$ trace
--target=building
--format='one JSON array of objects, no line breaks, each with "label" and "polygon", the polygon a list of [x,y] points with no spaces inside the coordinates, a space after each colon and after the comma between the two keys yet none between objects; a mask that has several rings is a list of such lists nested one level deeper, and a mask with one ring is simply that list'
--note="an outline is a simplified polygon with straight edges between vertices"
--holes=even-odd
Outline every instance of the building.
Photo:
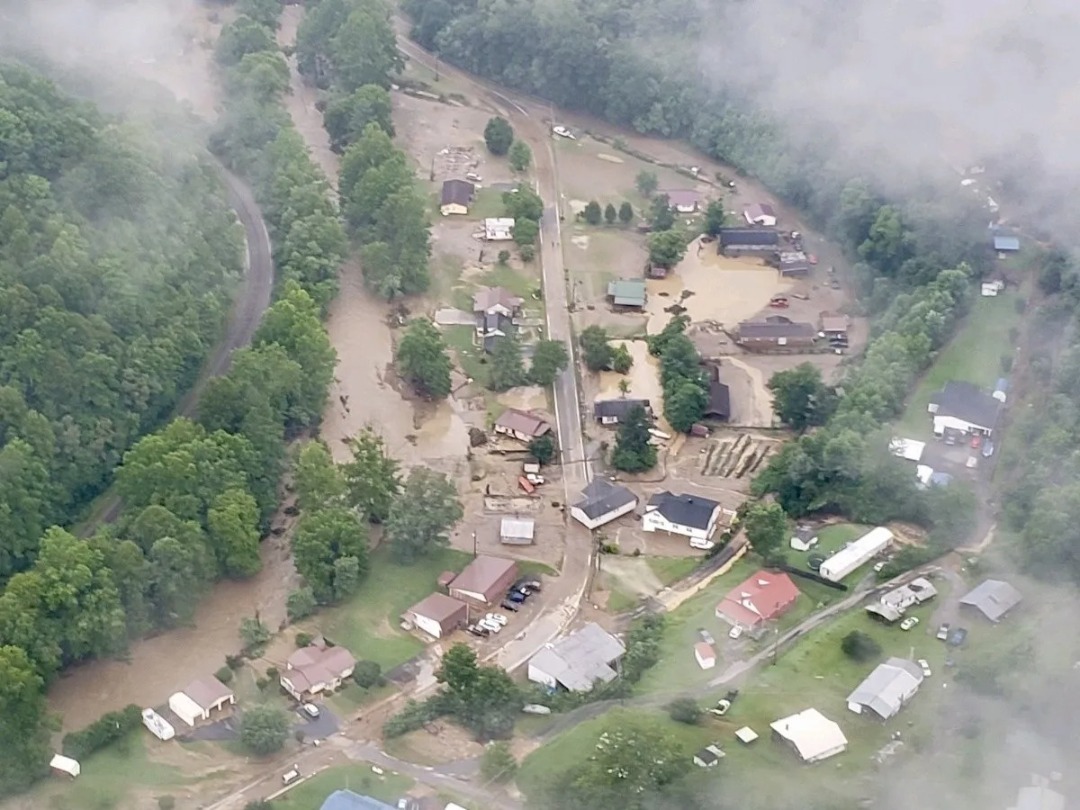
[{"label": "building", "polygon": [[870,713],[882,720],[888,720],[897,714],[900,710],[917,692],[924,678],[921,667],[910,660],[893,657],[878,665],[856,688],[847,698],[848,709],[857,714]]},{"label": "building", "polygon": [[356,659],[346,648],[338,646],[329,646],[321,639],[311,645],[298,649],[288,657],[285,670],[280,673],[280,685],[297,700],[302,700],[322,692],[338,689],[346,679],[352,675],[356,664]]},{"label": "building", "polygon": [[517,328],[512,318],[499,314],[477,315],[477,335],[481,342],[482,347],[485,354],[492,354],[499,340],[508,336],[515,334]]},{"label": "building", "polygon": [[781,276],[790,278],[803,277],[807,275],[811,272],[812,266],[810,259],[806,254],[800,251],[793,252],[781,252],[779,255],[778,269]]},{"label": "building", "polygon": [[518,575],[518,567],[516,561],[485,555],[477,555],[450,584],[448,590],[451,597],[485,605],[497,604],[514,583]]},{"label": "building", "polygon": [[175,693],[168,700],[169,709],[180,719],[189,726],[195,726],[198,721],[210,719],[212,711],[221,710],[227,705],[235,704],[235,695],[229,688],[214,676],[208,676],[192,682],[183,691]]},{"label": "building", "polygon": [[889,452],[896,457],[917,463],[921,461],[926,446],[925,442],[909,439],[896,437],[890,440],[889,447]]},{"label": "building", "polygon": [[893,532],[884,527],[877,527],[846,546],[823,562],[819,570],[819,575],[834,582],[838,582],[887,548],[894,538]]},{"label": "building", "polygon": [[923,577],[917,577],[906,584],[896,588],[881,596],[878,604],[888,608],[898,616],[902,615],[909,606],[925,603],[937,595],[937,590],[929,580]]},{"label": "building", "polygon": [[996,383],[992,396],[1000,402],[1004,404],[1007,400],[1007,393],[1009,389],[1009,381],[1005,378],[999,378]]},{"label": "building", "polygon": [[662,190],[657,192],[657,196],[667,196],[670,207],[679,213],[686,214],[691,214],[699,211],[702,206],[703,198],[701,194],[692,190]]},{"label": "building", "polygon": [[1018,237],[1005,235],[995,235],[993,238],[993,244],[994,250],[1000,253],[1010,253],[1020,251],[1020,241]]},{"label": "building", "polygon": [[698,665],[703,670],[708,670],[714,668],[717,662],[716,652],[713,646],[703,641],[694,644],[694,655]]},{"label": "building", "polygon": [[444,180],[441,193],[440,210],[443,216],[454,215],[463,215],[467,214],[475,193],[475,186],[467,181],[458,179]]},{"label": "building", "polygon": [[614,307],[641,309],[645,306],[647,298],[645,279],[616,279],[608,283],[607,294]]},{"label": "building", "polygon": [[510,408],[503,411],[494,424],[494,430],[496,434],[506,435],[523,442],[527,443],[550,432],[552,426],[544,419],[534,414],[516,409]]},{"label": "building", "polygon": [[807,524],[800,524],[796,526],[795,533],[790,537],[789,544],[792,549],[802,552],[808,551],[819,542],[816,530],[811,526]]},{"label": "building", "polygon": [[694,764],[702,768],[711,768],[718,764],[720,760],[726,756],[722,749],[715,745],[709,745],[695,754],[693,758]]},{"label": "building", "polygon": [[515,319],[519,314],[524,301],[519,297],[514,295],[504,288],[500,287],[482,287],[473,295],[473,308],[474,314],[482,314],[487,315],[496,314]]},{"label": "building", "polygon": [[960,604],[976,609],[992,622],[997,623],[1022,600],[1022,595],[1015,587],[1004,581],[991,579],[987,579],[960,599]]},{"label": "building", "polygon": [[383,802],[368,796],[357,794],[347,789],[339,789],[330,794],[324,801],[318,810],[396,810],[396,808]]},{"label": "building", "polygon": [[543,684],[554,690],[560,687],[568,690],[581,692],[590,691],[597,681],[608,683],[617,677],[617,663],[627,651],[621,641],[594,623],[589,623],[580,629],[558,641],[547,644],[530,659],[528,665],[528,677],[530,681]]},{"label": "building", "polygon": [[531,518],[515,518],[508,517],[501,520],[500,529],[500,543],[507,545],[532,545],[535,538],[535,520]]},{"label": "building", "polygon": [[143,724],[154,736],[163,741],[167,741],[175,738],[175,728],[152,708],[147,708],[142,710],[141,716]]},{"label": "building", "polygon": [[735,731],[735,737],[745,744],[748,745],[757,740],[759,736],[750,726],[745,726]]},{"label": "building", "polygon": [[703,414],[704,418],[727,421],[731,415],[729,386],[720,381],[720,368],[718,364],[706,364],[706,376],[709,384],[708,401]]},{"label": "building", "polygon": [[69,776],[73,779],[78,777],[81,773],[81,764],[75,759],[67,757],[61,754],[55,754],[50,761],[50,767],[54,772]]},{"label": "building", "polygon": [[407,610],[402,618],[405,622],[419,629],[436,639],[445,637],[468,623],[468,604],[436,591]]},{"label": "building", "polygon": [[772,228],[777,225],[778,219],[775,209],[770,204],[764,203],[755,203],[744,207],[743,216],[748,225]]},{"label": "building", "polygon": [[1015,805],[1009,810],[1065,810],[1066,804],[1065,796],[1051,789],[1039,779],[1040,783],[1020,788]]},{"label": "building", "polygon": [[997,280],[995,281],[981,281],[980,290],[982,297],[996,297],[1004,290],[1005,286],[1002,281]]},{"label": "building", "polygon": [[484,237],[486,241],[507,241],[513,239],[513,230],[515,223],[514,218],[501,217],[503,218],[486,218],[484,221]]},{"label": "building", "polygon": [[770,726],[775,736],[790,745],[805,763],[817,762],[843,752],[847,745],[847,740],[837,723],[828,719],[816,709],[810,708],[796,714],[773,722]]},{"label": "building", "polygon": [[582,493],[582,499],[570,507],[571,516],[589,529],[593,530],[631,512],[636,508],[638,501],[637,496],[626,487],[615,485],[603,478],[596,478],[588,484]]},{"label": "building", "polygon": [[718,237],[718,252],[725,255],[736,256],[745,253],[772,254],[778,251],[780,244],[778,231],[758,228],[721,228]]},{"label": "building", "polygon": [[816,331],[813,324],[802,322],[793,322],[781,316],[775,316],[765,321],[744,321],[739,324],[735,339],[738,344],[750,349],[770,349],[784,347],[808,347],[814,344],[816,337]]},{"label": "building", "polygon": [[933,415],[933,431],[936,436],[943,436],[948,429],[965,433],[977,433],[990,437],[1000,416],[1001,402],[975,385],[965,381],[948,381],[942,390],[932,395],[928,407],[928,412]]},{"label": "building", "polygon": [[654,494],[647,502],[642,522],[643,530],[650,532],[661,531],[688,537],[692,547],[706,549],[711,548],[713,544],[710,539],[714,532],[721,508],[719,503],[710,499],[686,494],[677,495],[667,491]]},{"label": "building", "polygon": [[785,573],[759,570],[726,594],[715,610],[716,616],[734,625],[750,630],[755,630],[769,621],[777,619],[793,606],[799,597],[800,592],[789,575]]},{"label": "building", "polygon": [[652,412],[650,400],[646,399],[621,398],[608,400],[598,400],[594,402],[594,417],[596,421],[605,426],[619,425],[634,407],[640,407],[644,410],[647,416],[651,417]]},{"label": "building", "polygon": [[820,316],[820,329],[825,338],[831,341],[847,340],[850,326],[849,318],[845,315],[828,313],[823,312]]}]

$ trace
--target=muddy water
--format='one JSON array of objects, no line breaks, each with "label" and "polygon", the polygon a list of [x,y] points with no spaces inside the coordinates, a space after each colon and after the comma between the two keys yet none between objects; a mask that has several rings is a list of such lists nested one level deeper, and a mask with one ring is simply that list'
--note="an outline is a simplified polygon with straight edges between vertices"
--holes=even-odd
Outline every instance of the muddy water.
[{"label": "muddy water", "polygon": [[628,375],[623,375],[610,371],[600,372],[598,376],[599,387],[597,398],[618,398],[622,396],[618,387],[621,380],[626,379],[630,384],[630,390],[627,396],[634,398],[648,399],[656,412],[658,427],[667,433],[671,430],[661,412],[663,397],[658,360],[649,354],[647,344],[643,341],[613,341],[612,345],[625,345],[634,361]]}]

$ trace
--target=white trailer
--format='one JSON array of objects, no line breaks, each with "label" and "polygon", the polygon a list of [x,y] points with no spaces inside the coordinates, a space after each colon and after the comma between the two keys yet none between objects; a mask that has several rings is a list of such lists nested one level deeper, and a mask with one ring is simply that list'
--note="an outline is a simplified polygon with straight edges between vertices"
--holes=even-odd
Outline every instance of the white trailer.
[{"label": "white trailer", "polygon": [[60,754],[56,754],[50,761],[50,766],[53,771],[67,775],[74,779],[78,777],[81,773],[81,766],[79,762],[74,759],[64,756]]},{"label": "white trailer", "polygon": [[147,708],[142,711],[142,721],[144,725],[154,736],[163,741],[169,741],[175,737],[175,730],[173,726],[151,708]]},{"label": "white trailer", "polygon": [[893,533],[885,527],[877,527],[837,552],[821,564],[819,575],[834,582],[838,582],[884,550],[894,539]]}]

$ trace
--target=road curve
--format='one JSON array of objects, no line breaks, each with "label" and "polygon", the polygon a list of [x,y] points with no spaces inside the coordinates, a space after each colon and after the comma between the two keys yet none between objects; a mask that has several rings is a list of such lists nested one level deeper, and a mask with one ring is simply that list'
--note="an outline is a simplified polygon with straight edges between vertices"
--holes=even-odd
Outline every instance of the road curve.
[{"label": "road curve", "polygon": [[[274,271],[270,238],[260,209],[255,201],[253,193],[243,180],[215,160],[214,165],[222,179],[228,200],[244,230],[246,246],[245,272],[243,282],[236,295],[224,334],[205,361],[196,382],[179,403],[175,412],[176,416],[194,416],[200,397],[208,381],[227,372],[236,349],[249,345],[271,300],[274,281]],[[118,495],[110,495],[98,513],[81,528],[81,535],[87,536],[93,533],[100,524],[115,522],[122,510],[122,502]]]}]

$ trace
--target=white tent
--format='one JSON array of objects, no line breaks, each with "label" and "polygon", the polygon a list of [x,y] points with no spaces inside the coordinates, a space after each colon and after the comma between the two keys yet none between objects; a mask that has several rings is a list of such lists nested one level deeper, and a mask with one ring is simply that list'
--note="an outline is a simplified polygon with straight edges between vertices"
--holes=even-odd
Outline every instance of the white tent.
[{"label": "white tent", "polygon": [[193,727],[195,726],[197,721],[201,719],[205,719],[208,715],[200,706],[183,692],[178,692],[169,697],[168,703],[170,710],[184,722]]},{"label": "white tent", "polygon": [[50,767],[55,770],[66,774],[74,778],[78,777],[81,772],[81,766],[79,762],[74,759],[64,756],[60,754],[56,754],[50,761]]}]

